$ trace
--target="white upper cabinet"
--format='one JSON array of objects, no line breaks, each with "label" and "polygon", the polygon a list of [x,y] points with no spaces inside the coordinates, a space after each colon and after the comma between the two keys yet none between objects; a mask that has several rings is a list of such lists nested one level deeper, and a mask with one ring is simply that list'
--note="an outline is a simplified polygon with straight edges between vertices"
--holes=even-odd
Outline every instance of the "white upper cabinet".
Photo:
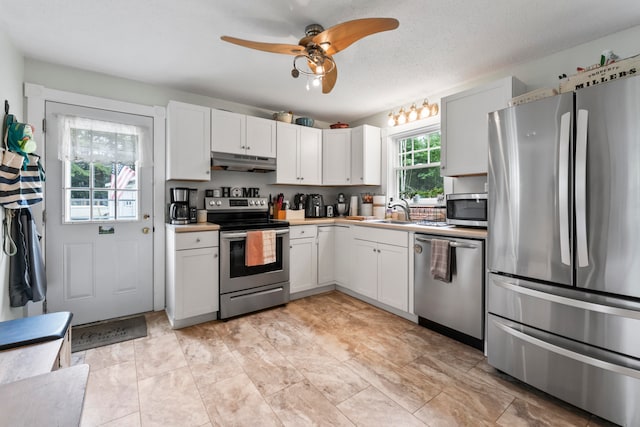
[{"label": "white upper cabinet", "polygon": [[441,164],[441,175],[447,176],[479,175],[488,173],[488,113],[507,107],[510,99],[525,92],[525,85],[514,77],[508,77],[443,98],[441,102],[442,115],[441,120],[441,135],[442,141]]},{"label": "white upper cabinet", "polygon": [[323,129],[323,185],[381,185],[381,148],[380,129],[369,125],[365,125],[350,129]]},{"label": "white upper cabinet", "polygon": [[246,154],[255,156],[272,158],[276,158],[276,122],[273,120],[250,116],[246,116]]},{"label": "white upper cabinet", "polygon": [[249,116],[241,114],[220,110],[213,109],[211,112],[211,151],[225,153],[247,155],[272,158],[276,156],[276,122],[272,120]]},{"label": "white upper cabinet", "polygon": [[245,154],[246,150],[246,115],[215,109],[211,109],[211,151],[235,154]]},{"label": "white upper cabinet", "polygon": [[277,156],[276,183],[281,184],[308,185],[322,185],[322,130],[318,129],[281,122],[277,122]]},{"label": "white upper cabinet", "polygon": [[352,129],[324,129],[323,132],[323,185],[347,185],[351,184],[351,141]]},{"label": "white upper cabinet", "polygon": [[381,185],[381,134],[379,128],[367,125],[363,125],[353,129],[351,136],[351,179],[350,181],[352,185]]},{"label": "white upper cabinet", "polygon": [[166,180],[174,179],[204,181],[210,181],[210,169],[211,123],[210,108],[173,101],[169,101],[167,108],[167,133],[166,156]]}]

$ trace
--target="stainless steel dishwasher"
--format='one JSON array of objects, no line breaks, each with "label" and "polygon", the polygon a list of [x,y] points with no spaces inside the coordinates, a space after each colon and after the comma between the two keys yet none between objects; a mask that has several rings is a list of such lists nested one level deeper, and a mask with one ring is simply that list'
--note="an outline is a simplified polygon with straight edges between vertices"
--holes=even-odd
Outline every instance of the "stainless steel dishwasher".
[{"label": "stainless steel dishwasher", "polygon": [[[419,324],[479,349],[484,349],[484,289],[485,285],[484,250],[484,241],[425,234],[414,234],[414,310],[419,319]],[[451,282],[445,282],[434,279],[430,273],[431,257],[431,239],[447,240],[450,244]]]}]

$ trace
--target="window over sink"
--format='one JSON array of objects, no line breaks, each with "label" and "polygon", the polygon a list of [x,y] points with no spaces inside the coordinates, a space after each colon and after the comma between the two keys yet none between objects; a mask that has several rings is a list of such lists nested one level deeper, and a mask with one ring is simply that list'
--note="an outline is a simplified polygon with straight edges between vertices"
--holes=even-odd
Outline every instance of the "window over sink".
[{"label": "window over sink", "polygon": [[440,194],[444,194],[444,181],[440,173],[441,139],[439,124],[415,129],[407,133],[399,134],[393,137],[395,156],[393,167],[395,178],[395,195],[407,199],[411,199],[417,196],[422,199],[427,198],[435,198]]}]

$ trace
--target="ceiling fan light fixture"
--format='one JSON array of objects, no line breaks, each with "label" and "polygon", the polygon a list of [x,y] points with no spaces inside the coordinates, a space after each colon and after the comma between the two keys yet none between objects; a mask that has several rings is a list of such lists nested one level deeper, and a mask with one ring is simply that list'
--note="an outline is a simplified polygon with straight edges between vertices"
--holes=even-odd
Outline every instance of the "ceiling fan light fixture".
[{"label": "ceiling fan light fixture", "polygon": [[[364,18],[343,22],[325,30],[323,26],[316,24],[307,25],[305,29],[305,37],[301,38],[297,45],[278,43],[269,43],[246,40],[228,36],[220,36],[221,40],[230,43],[252,49],[279,54],[294,55],[293,66],[291,73],[293,78],[298,78],[300,74],[307,75],[307,84],[309,84],[309,76],[320,77],[322,85],[322,93],[327,94],[334,88],[338,74],[336,64],[333,59],[333,55],[343,50],[359,40],[373,34],[397,29],[399,25],[398,20],[393,18]],[[306,65],[299,64],[299,59],[303,59]]]}]

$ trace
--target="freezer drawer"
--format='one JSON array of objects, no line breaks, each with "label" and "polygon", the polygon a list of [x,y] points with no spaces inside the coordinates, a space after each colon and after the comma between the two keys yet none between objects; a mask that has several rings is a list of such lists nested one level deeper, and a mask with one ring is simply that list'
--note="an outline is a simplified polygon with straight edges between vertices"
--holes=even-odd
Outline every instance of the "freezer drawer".
[{"label": "freezer drawer", "polygon": [[550,394],[606,419],[622,425],[633,426],[640,425],[640,383],[640,361],[570,340],[494,316],[489,313],[487,330],[488,348],[488,361],[490,365]]},{"label": "freezer drawer", "polygon": [[431,245],[431,239],[445,239],[441,236],[416,234],[414,249],[414,313],[420,317],[436,323],[452,330],[460,332],[481,341],[484,339],[483,327],[484,309],[484,241],[454,238],[448,238],[452,247],[451,253],[452,261],[452,280],[448,283],[434,279],[430,273]]},{"label": "freezer drawer", "polygon": [[628,300],[589,293],[574,289],[546,285],[520,279],[490,274],[488,288],[488,311],[506,318],[582,342],[634,357],[640,359],[640,342],[637,338],[640,327],[640,304]]}]

